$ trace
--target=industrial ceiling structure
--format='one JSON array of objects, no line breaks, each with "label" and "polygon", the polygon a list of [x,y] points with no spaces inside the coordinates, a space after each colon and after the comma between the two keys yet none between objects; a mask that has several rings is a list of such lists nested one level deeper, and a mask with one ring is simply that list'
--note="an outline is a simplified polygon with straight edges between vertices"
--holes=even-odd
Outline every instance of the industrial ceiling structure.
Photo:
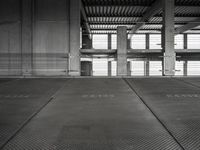
[{"label": "industrial ceiling structure", "polygon": [[[83,11],[85,16],[82,20],[83,28],[83,33],[88,34],[104,34],[111,33],[115,34],[116,32],[117,26],[124,25],[128,27],[128,33],[160,33],[162,28],[162,5],[160,0],[82,0],[82,13]],[[185,32],[190,33],[200,33],[200,1],[198,0],[175,0],[175,30],[177,33],[181,33]]]}]

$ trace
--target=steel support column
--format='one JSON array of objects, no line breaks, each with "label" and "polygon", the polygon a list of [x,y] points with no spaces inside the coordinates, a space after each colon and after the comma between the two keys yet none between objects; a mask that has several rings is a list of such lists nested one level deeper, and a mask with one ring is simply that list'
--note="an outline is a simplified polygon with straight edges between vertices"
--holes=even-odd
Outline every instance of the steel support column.
[{"label": "steel support column", "polygon": [[130,76],[131,76],[131,61],[128,61],[127,64],[127,75]]},{"label": "steel support column", "polygon": [[120,76],[126,76],[127,74],[127,27],[125,26],[119,26],[117,29],[117,75]]},{"label": "steel support column", "polygon": [[146,49],[150,49],[150,35],[148,34],[146,34]]},{"label": "steel support column", "polygon": [[131,39],[127,39],[127,49],[131,49]]},{"label": "steel support column", "polygon": [[[186,60],[184,60],[183,68],[184,76],[187,76],[188,74],[188,61]],[[187,34],[184,34],[184,49],[187,49],[188,47],[188,39],[186,38],[188,38]]]},{"label": "steel support column", "polygon": [[146,60],[144,64],[144,68],[145,74],[144,72],[145,76],[149,76],[150,74],[150,65],[149,60]]},{"label": "steel support column", "polygon": [[108,61],[108,76],[111,77],[112,75],[112,61]]},{"label": "steel support column", "polygon": [[185,60],[183,66],[184,76],[187,76],[188,74],[188,62],[189,61]]},{"label": "steel support column", "polygon": [[187,36],[188,38],[187,34],[183,34],[184,36],[184,49],[188,49],[188,41]]},{"label": "steel support column", "polygon": [[79,53],[80,45],[80,16],[81,4],[81,0],[70,0],[70,49],[69,68],[69,75],[74,76],[80,76],[80,57]]},{"label": "steel support column", "polygon": [[108,49],[112,49],[112,34],[110,32],[108,35]]},{"label": "steel support column", "polygon": [[162,45],[164,54],[163,65],[163,75],[166,76],[174,76],[175,74],[175,67],[176,55],[174,49],[174,2],[175,4],[174,0],[162,0],[163,10],[163,25],[162,40],[163,38]]}]

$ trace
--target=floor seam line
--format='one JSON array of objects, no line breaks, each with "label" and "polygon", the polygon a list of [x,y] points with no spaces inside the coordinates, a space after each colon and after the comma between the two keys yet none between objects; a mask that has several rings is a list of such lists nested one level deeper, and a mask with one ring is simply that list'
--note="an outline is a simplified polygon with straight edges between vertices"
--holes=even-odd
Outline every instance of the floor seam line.
[{"label": "floor seam line", "polygon": [[144,100],[132,86],[129,82],[130,81],[128,81],[124,78],[123,77],[124,82],[128,85],[137,96],[141,101],[153,115],[162,126],[174,140],[180,147],[182,150],[186,150],[185,149],[181,144],[176,138],[173,134],[161,120],[156,114],[148,105]]},{"label": "floor seam line", "polygon": [[187,81],[186,81],[179,79],[172,78],[173,80],[181,82],[187,85],[194,86],[192,87],[199,88],[200,90],[200,86],[198,86],[194,84]]},{"label": "floor seam line", "polygon": [[[62,86],[53,94],[52,95],[46,103],[44,104],[35,112],[21,124],[19,128],[15,130],[11,136],[6,139],[8,140],[5,140],[5,144],[4,142],[1,146],[0,144],[0,149],[3,149],[11,140],[15,138],[15,137],[28,123],[43,110],[50,102],[53,102],[51,101],[55,98],[55,94],[56,96],[58,92],[64,88],[67,83],[66,83]],[[66,82],[68,81],[72,79],[70,79],[66,81]]]}]

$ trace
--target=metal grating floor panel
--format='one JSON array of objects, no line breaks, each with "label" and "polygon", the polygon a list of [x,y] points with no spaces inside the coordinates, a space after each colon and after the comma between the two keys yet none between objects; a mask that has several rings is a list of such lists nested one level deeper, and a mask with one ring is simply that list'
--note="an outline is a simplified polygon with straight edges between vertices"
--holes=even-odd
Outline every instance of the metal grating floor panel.
[{"label": "metal grating floor panel", "polygon": [[2,150],[85,150],[160,150],[177,150],[181,149],[179,146],[160,123],[125,82],[121,79],[71,79],[54,97],[54,99],[17,134]]},{"label": "metal grating floor panel", "polygon": [[200,148],[200,93],[200,89],[192,85],[184,82],[186,81],[194,84],[198,84],[197,79],[181,79],[182,81],[176,79],[164,78],[148,78],[146,79],[127,79],[128,81],[135,90],[156,115],[173,135],[177,140],[184,148],[186,150],[199,150]]},{"label": "metal grating floor panel", "polygon": [[190,84],[196,87],[199,87],[200,89],[200,78],[195,77],[192,77],[188,78],[175,78],[182,81],[188,84]]},{"label": "metal grating floor panel", "polygon": [[15,80],[2,85],[1,83],[0,86],[0,147],[2,147],[22,126],[31,116],[41,108],[44,104],[48,102],[51,97],[63,84],[63,80],[53,79],[25,79],[21,80]]},{"label": "metal grating floor panel", "polygon": [[0,79],[0,85],[11,82],[17,79],[2,79],[4,78]]}]

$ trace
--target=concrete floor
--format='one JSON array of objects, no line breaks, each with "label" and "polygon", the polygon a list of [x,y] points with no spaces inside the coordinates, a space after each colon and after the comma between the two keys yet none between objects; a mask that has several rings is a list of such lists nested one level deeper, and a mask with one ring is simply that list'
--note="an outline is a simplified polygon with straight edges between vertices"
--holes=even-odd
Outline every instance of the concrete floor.
[{"label": "concrete floor", "polygon": [[128,79],[84,78],[78,79],[4,79],[0,79],[0,149],[7,150],[150,150],[182,150],[200,150],[200,78],[130,78]]}]

